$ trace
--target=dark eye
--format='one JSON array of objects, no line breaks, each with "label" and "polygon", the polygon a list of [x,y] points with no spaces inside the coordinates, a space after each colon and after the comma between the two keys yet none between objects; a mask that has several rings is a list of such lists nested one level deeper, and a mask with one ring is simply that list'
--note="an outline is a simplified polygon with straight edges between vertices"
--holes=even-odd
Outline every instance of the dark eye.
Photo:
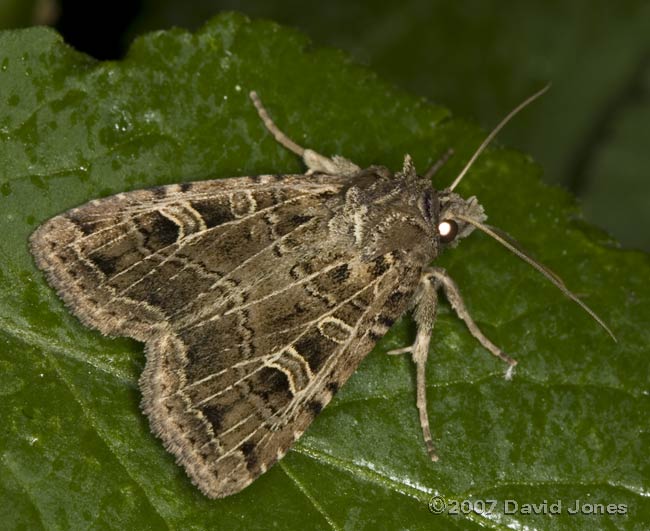
[{"label": "dark eye", "polygon": [[457,223],[453,220],[442,220],[438,225],[438,230],[440,237],[440,241],[444,243],[449,243],[454,240],[454,239],[458,233],[458,227]]}]

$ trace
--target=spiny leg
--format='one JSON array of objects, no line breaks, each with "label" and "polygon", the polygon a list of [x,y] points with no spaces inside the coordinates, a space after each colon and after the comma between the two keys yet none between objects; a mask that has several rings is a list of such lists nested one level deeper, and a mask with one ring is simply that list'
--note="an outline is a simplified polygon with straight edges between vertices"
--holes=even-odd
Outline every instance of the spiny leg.
[{"label": "spiny leg", "polygon": [[454,153],[453,149],[450,148],[435,162],[433,164],[426,172],[423,177],[428,180],[431,180],[434,175],[442,168],[451,157]]},{"label": "spiny leg", "polygon": [[481,344],[495,356],[506,362],[509,366],[505,375],[505,379],[511,379],[517,361],[506,354],[489,340],[480,330],[470,315],[460,293],[458,286],[443,268],[433,267],[429,270],[437,285],[441,287],[444,291],[447,299],[458,316],[464,321],[470,332]]},{"label": "spiny leg", "polygon": [[389,351],[388,354],[395,354],[410,353],[416,366],[416,400],[423,436],[428,453],[432,461],[437,461],[438,457],[433,443],[427,409],[426,390],[426,365],[432,332],[436,316],[437,298],[437,288],[435,280],[427,268],[422,275],[413,299],[414,310],[413,314],[417,327],[417,331],[415,341],[410,347]]},{"label": "spiny leg", "polygon": [[249,95],[260,117],[268,131],[272,134],[276,141],[289,150],[301,157],[304,156],[305,149],[293,141],[276,126],[263,105],[259,97],[255,91],[251,91]]},{"label": "spiny leg", "polygon": [[360,171],[359,167],[344,157],[336,156],[329,158],[316,152],[313,150],[304,148],[292,140],[276,126],[263,105],[259,97],[255,91],[251,91],[249,95],[263,123],[276,140],[281,145],[296,154],[302,158],[310,173],[316,172],[331,175],[353,175]]}]

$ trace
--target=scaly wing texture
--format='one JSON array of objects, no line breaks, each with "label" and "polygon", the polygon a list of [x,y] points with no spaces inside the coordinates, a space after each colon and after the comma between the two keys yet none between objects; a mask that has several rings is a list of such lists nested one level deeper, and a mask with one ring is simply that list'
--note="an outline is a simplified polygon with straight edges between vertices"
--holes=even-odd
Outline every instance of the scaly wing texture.
[{"label": "scaly wing texture", "polygon": [[30,243],[37,262],[64,301],[82,321],[106,334],[130,336],[146,343],[147,363],[141,379],[144,408],[156,433],[203,492],[212,497],[222,497],[241,490],[280,458],[304,431],[390,325],[406,309],[417,272],[408,268],[398,250],[364,260],[327,229],[333,213],[331,199],[340,193],[347,180],[334,176],[299,176],[244,178],[183,184],[126,193],[90,203],[49,220],[35,232]]},{"label": "scaly wing texture", "polygon": [[[215,279],[273,243],[281,229],[290,232],[302,223],[301,218],[305,210],[304,200],[317,207],[340,188],[340,183],[323,184],[325,179],[301,180],[299,176],[287,176],[281,181],[272,175],[172,185],[125,193],[94,201],[49,220],[39,227],[31,237],[31,249],[39,268],[45,271],[50,282],[73,312],[86,324],[110,335],[125,335],[144,341],[151,338],[156,328],[169,322],[172,313],[179,312],[205,291],[211,291]],[[246,226],[252,230],[246,246],[237,241],[237,236]],[[281,217],[285,225],[277,227]],[[288,226],[295,215],[293,227]]]}]

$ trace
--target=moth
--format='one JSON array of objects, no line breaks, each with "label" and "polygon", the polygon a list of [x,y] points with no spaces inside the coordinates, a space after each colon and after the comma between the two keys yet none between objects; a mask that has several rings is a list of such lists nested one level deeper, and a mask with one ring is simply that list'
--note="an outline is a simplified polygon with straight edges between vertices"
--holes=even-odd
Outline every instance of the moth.
[{"label": "moth", "polygon": [[264,125],[281,145],[301,157],[309,171],[301,175],[267,175],[185,183],[128,192],[92,201],[46,221],[31,235],[30,244],[35,261],[70,310],[86,325],[110,336],[127,336],[145,343],[146,365],[140,379],[142,406],[153,430],[202,492],[215,499],[239,492],[284,456],[397,318],[411,309],[418,330],[413,345],[390,352],[411,354],[416,367],[417,405],[426,448],[432,460],[437,460],[426,408],[425,368],[440,290],[477,340],[494,355],[506,362],[509,377],[516,363],[481,332],[467,310],[456,284],[444,269],[430,265],[439,254],[479,228],[537,269],[611,333],[604,323],[551,272],[533,260],[502,232],[485,224],[486,216],[476,197],[463,198],[454,191],[474,160],[508,119],[540,94],[535,94],[510,113],[488,137],[449,188],[435,190],[430,180],[440,164],[419,176],[408,154],[400,171],[394,174],[382,165],[363,169],[339,155],[329,158],[295,143],[274,124],[254,91],[250,95]]}]

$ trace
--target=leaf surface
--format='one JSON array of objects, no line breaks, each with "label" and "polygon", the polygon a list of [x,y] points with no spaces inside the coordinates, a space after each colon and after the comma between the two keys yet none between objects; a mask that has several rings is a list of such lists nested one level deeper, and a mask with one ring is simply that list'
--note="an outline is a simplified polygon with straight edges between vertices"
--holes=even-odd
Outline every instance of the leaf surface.
[{"label": "leaf surface", "polygon": [[[415,405],[414,371],[409,358],[385,356],[385,352],[412,342],[414,329],[408,316],[396,324],[289,454],[278,465],[238,495],[214,502],[202,496],[152,434],[139,408],[138,378],[145,361],[141,344],[124,338],[109,339],[82,326],[63,306],[35,267],[27,249],[28,236],[43,220],[92,199],[128,190],[197,179],[300,171],[300,160],[277,145],[264,129],[246,95],[255,88],[279,126],[300,143],[326,154],[340,153],[363,166],[375,163],[399,170],[404,153],[410,153],[422,172],[451,146],[456,154],[436,178],[437,187],[448,185],[485,133],[438,107],[394,89],[335,50],[312,50],[304,36],[268,22],[251,22],[241,16],[225,14],[193,34],[177,30],[150,34],[137,40],[124,61],[100,63],[72,50],[50,29],[0,32],[0,91],[6,102],[0,113],[0,370],[0,520],[11,529],[161,528],[280,529],[504,529],[508,527],[538,529],[645,529],[650,521],[648,439],[650,265],[646,254],[621,250],[600,231],[583,223],[571,197],[539,183],[540,168],[523,154],[495,147],[482,157],[458,191],[479,197],[493,224],[509,232],[554,270],[608,322],[619,338],[617,344],[534,271],[479,233],[439,259],[460,285],[473,316],[491,338],[520,361],[514,381],[503,381],[504,366],[479,346],[445,304],[436,324],[428,369],[428,404],[440,461],[431,464],[424,448]],[[570,506],[576,502],[627,504],[626,515],[561,514],[556,516],[504,512],[504,502],[541,503],[544,499]],[[492,513],[431,514],[427,506],[433,495],[441,495],[453,508],[454,500],[498,500]]]}]

